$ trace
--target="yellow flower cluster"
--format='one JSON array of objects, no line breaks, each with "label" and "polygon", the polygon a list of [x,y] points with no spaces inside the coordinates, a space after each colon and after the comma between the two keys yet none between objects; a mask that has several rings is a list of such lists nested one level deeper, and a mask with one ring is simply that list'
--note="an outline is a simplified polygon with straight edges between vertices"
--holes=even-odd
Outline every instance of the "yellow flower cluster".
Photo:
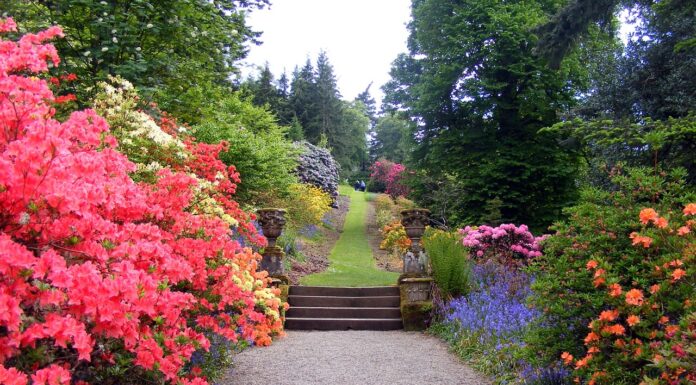
[{"label": "yellow flower cluster", "polygon": [[296,229],[300,229],[306,226],[319,224],[326,213],[330,211],[331,197],[325,192],[319,188],[308,184],[292,184],[289,189],[289,196],[285,204],[288,214],[290,226]]}]

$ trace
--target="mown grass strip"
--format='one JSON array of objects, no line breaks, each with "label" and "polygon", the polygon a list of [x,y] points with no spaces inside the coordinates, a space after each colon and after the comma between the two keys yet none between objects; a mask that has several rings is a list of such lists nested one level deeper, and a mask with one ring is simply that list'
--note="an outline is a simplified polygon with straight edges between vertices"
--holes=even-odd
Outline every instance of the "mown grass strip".
[{"label": "mown grass strip", "polygon": [[328,269],[321,273],[306,276],[300,281],[304,285],[329,286],[379,286],[396,284],[399,274],[378,269],[367,239],[366,230],[366,218],[368,205],[363,192],[355,191],[349,186],[340,186],[340,194],[350,196],[350,207],[345,220],[342,234],[331,252],[329,256],[330,265]]}]

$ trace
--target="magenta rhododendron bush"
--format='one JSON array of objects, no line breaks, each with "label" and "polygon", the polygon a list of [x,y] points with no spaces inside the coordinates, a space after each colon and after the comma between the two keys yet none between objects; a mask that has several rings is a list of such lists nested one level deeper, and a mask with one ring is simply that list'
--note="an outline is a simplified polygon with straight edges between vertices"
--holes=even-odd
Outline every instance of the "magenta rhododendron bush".
[{"label": "magenta rhododendron bush", "polygon": [[[179,166],[158,168],[155,180],[135,183],[130,175],[137,166],[117,150],[118,144],[104,119],[91,110],[73,112],[64,122],[54,119],[56,99],[43,75],[60,61],[54,47],[45,41],[62,35],[61,29],[54,27],[40,33],[24,35],[18,42],[0,39],[0,384],[28,384],[111,383],[120,375],[120,383],[150,382],[155,383],[206,384],[206,380],[185,374],[183,369],[194,351],[210,346],[205,333],[216,333],[233,341],[242,338],[265,346],[273,335],[282,333],[281,304],[275,291],[267,287],[266,272],[257,272],[258,255],[231,238],[230,220],[196,207],[194,198],[206,190],[226,216],[233,216],[240,232],[259,243],[264,243],[249,223],[249,219],[230,198],[236,176],[216,159],[221,146],[201,146],[188,141],[188,163]],[[13,20],[0,20],[0,34],[17,30]]]},{"label": "magenta rhododendron bush", "polygon": [[405,176],[406,168],[404,165],[384,159],[380,159],[373,164],[370,168],[371,173],[370,176],[372,183],[384,187],[384,192],[385,192],[394,198],[401,196],[407,196],[409,192],[409,188],[403,182]]}]

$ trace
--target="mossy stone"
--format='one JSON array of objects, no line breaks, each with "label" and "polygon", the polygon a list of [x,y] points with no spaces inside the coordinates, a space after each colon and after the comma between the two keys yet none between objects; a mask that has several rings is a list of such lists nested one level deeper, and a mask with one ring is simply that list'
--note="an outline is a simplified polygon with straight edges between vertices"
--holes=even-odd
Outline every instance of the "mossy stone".
[{"label": "mossy stone", "polygon": [[280,289],[280,298],[282,302],[288,302],[289,291],[290,285],[286,284],[281,284],[277,287]]},{"label": "mossy stone", "polygon": [[433,308],[433,304],[432,301],[424,301],[420,302],[406,303],[402,302],[401,307],[401,313],[403,325],[405,331],[422,331],[426,329],[431,317],[431,312]]}]

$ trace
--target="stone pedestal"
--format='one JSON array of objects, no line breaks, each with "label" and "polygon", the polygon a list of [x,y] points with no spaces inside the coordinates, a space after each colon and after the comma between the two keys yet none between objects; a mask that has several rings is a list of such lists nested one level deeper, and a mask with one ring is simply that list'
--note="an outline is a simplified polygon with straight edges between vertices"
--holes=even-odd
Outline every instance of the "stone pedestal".
[{"label": "stone pedestal", "polygon": [[288,284],[289,280],[284,271],[283,261],[285,254],[281,248],[276,245],[277,239],[282,233],[283,228],[286,222],[285,215],[286,211],[284,209],[270,208],[266,208],[257,210],[258,221],[264,235],[268,241],[268,245],[264,250],[262,254],[263,258],[260,264],[260,269],[267,271],[272,280],[272,285],[277,287],[282,284]]},{"label": "stone pedestal", "polygon": [[412,277],[407,274],[403,274],[399,279],[399,284],[401,300],[401,310],[403,326],[406,331],[418,331],[426,329],[430,320],[433,305],[431,291],[431,287],[433,280],[431,277]]},{"label": "stone pedestal", "polygon": [[411,241],[411,245],[403,257],[403,273],[399,279],[399,283],[401,299],[401,310],[404,329],[410,331],[425,330],[429,321],[432,308],[432,278],[428,276],[428,257],[421,244],[421,238],[429,221],[429,209],[412,209],[401,211],[402,218],[401,222],[405,229],[407,235]]}]

